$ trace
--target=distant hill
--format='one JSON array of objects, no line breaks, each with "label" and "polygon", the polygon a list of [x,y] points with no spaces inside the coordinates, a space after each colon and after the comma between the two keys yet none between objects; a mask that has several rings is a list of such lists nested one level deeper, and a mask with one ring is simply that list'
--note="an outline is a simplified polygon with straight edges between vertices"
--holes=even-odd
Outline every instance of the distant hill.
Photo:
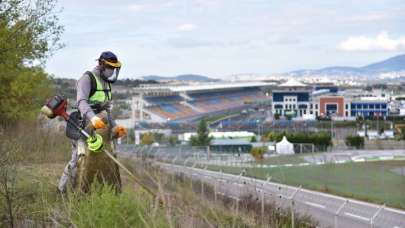
[{"label": "distant hill", "polygon": [[376,76],[379,74],[389,72],[396,72],[405,71],[405,53],[404,55],[400,55],[378,62],[374,63],[361,67],[336,66],[329,67],[318,69],[308,69],[293,71],[285,74],[295,76],[319,75],[332,76],[340,75],[343,76],[350,76],[371,77]]},{"label": "distant hill", "polygon": [[399,55],[380,62],[374,63],[363,67],[360,69],[365,70],[371,72],[380,72],[399,71],[404,71],[405,69],[405,54],[403,55]]},{"label": "distant hill", "polygon": [[127,79],[120,79],[115,82],[114,85],[126,86],[129,87],[137,87],[142,84],[158,84],[159,82],[155,80],[147,80],[131,79],[125,78]]},{"label": "distant hill", "polygon": [[201,75],[189,74],[183,74],[185,75],[171,76],[161,76],[155,75],[143,76],[142,79],[146,80],[165,81],[171,80],[186,81],[191,81],[206,82],[221,81],[218,79],[216,79]]},{"label": "distant hill", "polygon": [[[68,98],[72,100],[76,100],[76,85],[77,81],[76,79],[62,78],[54,78],[52,79],[55,92],[56,90],[58,94],[61,94]],[[118,95],[119,92],[117,88],[122,87],[132,88],[133,87],[137,87],[142,84],[157,84],[160,82],[153,80],[147,80],[131,79],[125,78],[127,79],[120,79],[115,82],[113,86],[113,94],[115,98],[120,98],[123,96]]]}]

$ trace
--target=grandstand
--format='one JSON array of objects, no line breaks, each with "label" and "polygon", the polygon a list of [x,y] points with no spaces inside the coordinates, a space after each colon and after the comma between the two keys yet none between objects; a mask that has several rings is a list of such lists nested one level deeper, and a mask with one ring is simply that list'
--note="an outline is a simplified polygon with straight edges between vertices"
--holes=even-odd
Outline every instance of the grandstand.
[{"label": "grandstand", "polygon": [[233,111],[238,111],[253,105],[258,101],[268,101],[272,99],[263,92],[263,89],[273,85],[273,84],[261,82],[254,82],[250,83],[231,83],[223,84],[219,83],[211,84],[203,84],[183,86],[170,86],[166,85],[160,86],[144,86],[136,89],[137,95],[132,98],[132,106],[133,116],[135,120],[143,122],[159,122],[161,123],[173,121],[178,122],[183,122],[197,120],[204,116],[208,116],[217,115]]}]

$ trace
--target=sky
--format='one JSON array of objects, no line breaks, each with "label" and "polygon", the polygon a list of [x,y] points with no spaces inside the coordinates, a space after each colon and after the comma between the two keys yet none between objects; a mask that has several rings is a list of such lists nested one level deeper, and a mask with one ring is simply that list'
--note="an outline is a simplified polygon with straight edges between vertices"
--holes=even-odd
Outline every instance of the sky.
[{"label": "sky", "polygon": [[223,79],[236,74],[270,74],[302,69],[313,69],[331,66],[361,66],[397,55],[405,53],[405,0],[354,0],[350,1],[336,0],[176,0],[68,0],[60,0],[57,6],[63,10],[58,15],[65,30],[61,40],[66,46],[50,57],[45,69],[56,77],[79,78],[85,71],[93,68],[96,64],[95,60],[102,51],[109,50],[115,52],[123,65],[119,76],[123,78],[136,78],[147,75],[158,75],[169,76],[192,73]]}]

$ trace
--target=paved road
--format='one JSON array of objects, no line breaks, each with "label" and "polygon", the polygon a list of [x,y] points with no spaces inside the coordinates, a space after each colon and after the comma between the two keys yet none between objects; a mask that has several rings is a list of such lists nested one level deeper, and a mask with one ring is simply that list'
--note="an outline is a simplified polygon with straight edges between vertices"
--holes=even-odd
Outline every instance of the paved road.
[{"label": "paved road", "polygon": [[402,150],[397,150],[350,150],[338,152],[318,153],[313,155],[309,154],[303,157],[305,160],[311,163],[326,162],[337,162],[356,161],[366,160],[370,158],[376,158],[387,159],[391,160],[395,157],[405,157],[405,150],[401,149]]},{"label": "paved road", "polygon": [[[160,167],[170,173],[181,173],[194,179],[198,179],[213,186],[219,194],[224,194],[236,198],[249,194],[261,198],[263,193],[266,202],[273,202],[280,207],[287,209],[290,207],[291,203],[290,197],[295,193],[294,202],[294,210],[301,215],[310,215],[314,220],[318,221],[321,227],[334,227],[336,217],[338,227],[366,227],[397,228],[405,228],[405,212],[400,210],[385,207],[383,208],[379,205],[353,200],[347,201],[345,198],[319,192],[307,190],[267,181],[235,175],[227,174],[201,169],[170,164],[164,163],[158,163]],[[339,216],[335,217],[336,213],[341,206]],[[371,226],[372,219],[374,226]]]}]

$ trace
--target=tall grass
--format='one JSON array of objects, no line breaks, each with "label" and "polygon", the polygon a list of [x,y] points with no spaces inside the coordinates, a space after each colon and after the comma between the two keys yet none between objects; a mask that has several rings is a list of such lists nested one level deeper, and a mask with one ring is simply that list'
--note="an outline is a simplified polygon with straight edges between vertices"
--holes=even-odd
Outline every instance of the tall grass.
[{"label": "tall grass", "polygon": [[239,211],[235,211],[235,204],[229,199],[223,198],[214,203],[212,189],[207,185],[204,194],[198,191],[198,183],[194,183],[194,188],[190,188],[190,180],[175,176],[169,176],[147,162],[135,162],[125,158],[127,166],[148,186],[158,194],[159,198],[154,198],[122,172],[123,186],[123,193],[117,194],[109,186],[94,186],[88,195],[70,192],[66,195],[56,193],[56,184],[65,164],[70,156],[70,142],[60,131],[49,128],[45,129],[33,123],[4,128],[0,134],[0,227],[151,227],[205,227],[289,227],[289,215],[283,215],[274,207],[266,206],[266,213],[272,215],[263,224],[257,215],[257,208],[254,200],[247,198],[242,201]]},{"label": "tall grass", "polygon": [[[22,226],[25,222],[35,220],[43,220],[43,215],[47,213],[48,204],[41,199],[49,200],[56,197],[50,193],[55,193],[56,186],[47,184],[51,173],[44,171],[51,167],[55,169],[55,164],[60,163],[67,160],[70,155],[69,142],[59,131],[52,128],[43,128],[38,123],[28,122],[11,125],[1,125],[0,130],[0,226],[17,227]],[[53,177],[51,183],[55,183],[55,177]]]},{"label": "tall grass", "polygon": [[33,122],[19,123],[15,125],[2,128],[0,126],[0,151],[1,155],[12,153],[7,157],[12,157],[15,162],[28,164],[37,163],[51,163],[67,161],[71,154],[70,149],[70,141],[64,134],[62,124],[55,119],[53,122],[55,124],[45,127],[39,123]]},{"label": "tall grass", "polygon": [[139,192],[136,193],[130,189],[126,189],[120,194],[116,194],[113,188],[106,186],[93,187],[89,194],[83,195],[74,194],[62,202],[62,213],[54,217],[54,221],[59,221],[59,223],[67,226],[84,227],[134,227],[169,227],[169,223],[165,217],[163,208],[155,207],[153,199]]},{"label": "tall grass", "polygon": [[[153,178],[158,181],[159,185],[163,186],[166,194],[170,195],[173,202],[173,198],[177,205],[183,205],[186,209],[191,207],[194,218],[198,218],[204,225],[200,227],[291,227],[291,215],[289,211],[279,208],[273,203],[265,203],[265,215],[261,217],[261,202],[257,196],[251,195],[246,195],[241,197],[237,204],[235,200],[224,195],[217,194],[217,201],[215,201],[214,190],[213,186],[198,180],[193,180],[182,175],[170,175],[161,171],[151,163],[139,162],[134,162],[133,160],[125,159],[127,167],[132,167],[134,172],[143,177]],[[316,223],[308,216],[300,216],[296,215],[296,219],[295,223],[297,227],[315,227]]]}]

